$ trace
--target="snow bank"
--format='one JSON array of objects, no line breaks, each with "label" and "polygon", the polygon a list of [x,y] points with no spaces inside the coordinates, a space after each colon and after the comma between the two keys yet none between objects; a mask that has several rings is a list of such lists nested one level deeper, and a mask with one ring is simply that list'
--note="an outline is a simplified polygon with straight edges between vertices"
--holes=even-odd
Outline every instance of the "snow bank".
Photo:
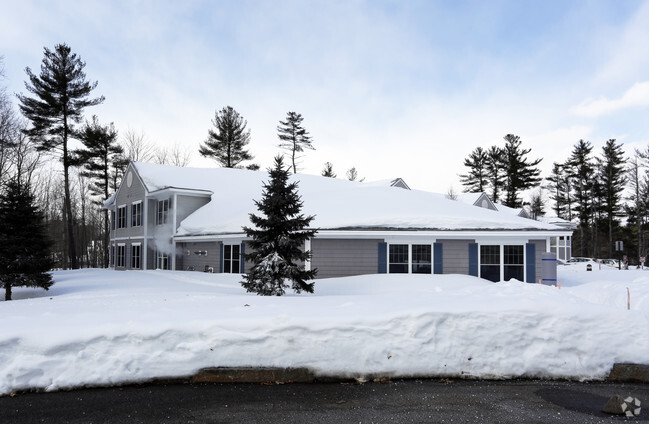
[{"label": "snow bank", "polygon": [[[0,302],[3,329],[0,335],[0,395],[33,388],[52,390],[76,386],[118,384],[155,378],[188,376],[205,367],[308,367],[321,376],[361,377],[370,375],[393,376],[458,376],[488,378],[539,377],[546,378],[603,379],[616,361],[649,364],[649,273],[641,271],[596,270],[588,273],[576,267],[561,268],[562,289],[514,281],[495,284],[468,276],[415,276],[374,275],[316,281],[315,294],[261,297],[245,293],[238,282],[241,276],[192,272],[87,270],[54,272],[55,284],[49,292],[33,289],[15,289],[13,302]],[[631,294],[631,310],[627,310],[627,286]]]}]

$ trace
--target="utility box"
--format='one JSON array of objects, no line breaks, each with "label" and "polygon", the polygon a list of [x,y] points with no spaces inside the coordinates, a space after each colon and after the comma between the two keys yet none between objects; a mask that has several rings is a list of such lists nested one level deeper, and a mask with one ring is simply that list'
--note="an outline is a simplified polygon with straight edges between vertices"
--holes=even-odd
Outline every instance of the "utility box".
[{"label": "utility box", "polygon": [[557,284],[557,266],[556,253],[550,252],[543,252],[542,255],[541,280],[542,284],[556,286]]}]

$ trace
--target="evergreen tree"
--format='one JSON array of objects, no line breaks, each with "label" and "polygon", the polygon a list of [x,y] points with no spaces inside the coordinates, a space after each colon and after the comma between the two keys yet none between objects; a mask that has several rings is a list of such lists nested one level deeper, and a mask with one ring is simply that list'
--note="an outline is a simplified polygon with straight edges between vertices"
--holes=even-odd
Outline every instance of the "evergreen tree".
[{"label": "evergreen tree", "polygon": [[482,147],[478,147],[470,153],[469,157],[464,159],[464,166],[468,168],[467,174],[461,174],[460,177],[461,184],[465,187],[463,192],[474,193],[485,192],[488,185],[488,172],[487,170],[489,158],[488,154]]},{"label": "evergreen tree", "polygon": [[286,121],[280,121],[280,124],[277,128],[278,132],[278,136],[281,141],[278,147],[288,150],[291,154],[291,160],[293,173],[297,173],[297,161],[301,156],[297,154],[303,152],[305,149],[316,150],[312,145],[312,140],[307,131],[301,126],[303,118],[301,114],[294,112],[288,112],[287,115]]},{"label": "evergreen tree", "polygon": [[518,208],[522,206],[522,201],[519,197],[520,193],[535,186],[541,181],[540,174],[541,170],[536,167],[543,159],[538,159],[528,162],[526,157],[532,149],[522,149],[520,137],[512,134],[507,134],[504,138],[506,143],[503,149],[501,158],[505,177],[503,188],[505,192],[505,205],[512,208]]},{"label": "evergreen tree", "polygon": [[554,162],[551,174],[547,179],[550,192],[550,197],[554,202],[554,210],[557,217],[572,221],[572,198],[570,180],[566,171],[566,165],[561,163]]},{"label": "evergreen tree", "polygon": [[575,209],[579,223],[579,250],[575,256],[587,256],[584,246],[584,241],[588,232],[589,224],[592,219],[592,194],[594,174],[594,167],[592,155],[592,147],[591,143],[580,139],[579,141],[573,148],[571,155],[566,164],[574,193],[575,205]]},{"label": "evergreen tree", "polygon": [[25,117],[31,121],[32,127],[26,132],[39,143],[38,147],[40,151],[59,151],[63,165],[64,175],[64,197],[66,217],[66,230],[68,242],[68,253],[70,266],[73,270],[79,267],[77,258],[73,225],[73,218],[70,188],[69,169],[72,164],[68,142],[74,135],[74,125],[81,121],[83,112],[86,107],[98,105],[104,101],[104,96],[92,99],[89,98],[91,91],[96,88],[97,82],[89,83],[84,72],[85,63],[65,44],[57,44],[52,52],[45,46],[40,75],[33,74],[29,67],[25,68],[30,81],[25,83],[26,88],[34,97],[19,94],[20,108]]},{"label": "evergreen tree", "polygon": [[503,154],[503,150],[497,146],[491,146],[487,152],[487,159],[486,168],[488,181],[491,192],[490,197],[493,202],[498,202],[500,199],[500,193],[502,188],[503,188],[505,176],[503,170],[503,163],[502,158]]},{"label": "evergreen tree", "polygon": [[215,113],[215,117],[212,121],[214,128],[208,131],[208,138],[203,145],[200,146],[199,153],[205,157],[210,157],[217,161],[221,166],[228,168],[240,168],[242,162],[252,160],[253,156],[245,149],[250,140],[250,130],[246,130],[247,121],[235,110],[231,106],[227,106],[220,111]]},{"label": "evergreen tree", "polygon": [[307,270],[297,262],[304,262],[310,258],[310,252],[303,249],[305,241],[316,235],[316,230],[307,229],[314,216],[305,217],[301,212],[303,204],[297,190],[298,186],[297,182],[289,183],[289,171],[285,168],[282,157],[278,156],[275,160],[274,168],[269,169],[269,181],[263,185],[262,201],[254,201],[262,216],[250,214],[250,220],[255,228],[243,227],[246,235],[252,239],[248,243],[252,252],[244,256],[254,264],[241,283],[246,290],[261,295],[283,295],[290,282],[293,290],[298,293],[305,291],[310,293],[314,292],[314,283],[306,282],[316,277],[317,269]]},{"label": "evergreen tree", "polygon": [[[355,167],[351,167],[346,173],[346,176],[349,181],[357,181],[359,176],[357,171]],[[359,180],[362,181],[364,180]]]},{"label": "evergreen tree", "polygon": [[7,183],[6,189],[0,196],[0,250],[0,287],[5,288],[5,300],[12,300],[12,287],[24,286],[31,287],[40,287],[47,290],[53,283],[49,272],[53,265],[49,250],[51,243],[47,237],[47,231],[41,214],[34,205],[34,199],[28,185],[22,187],[16,180],[12,180]]},{"label": "evergreen tree", "polygon": [[545,215],[545,202],[543,198],[543,194],[540,187],[536,191],[531,194],[529,209],[532,219],[538,220],[538,218]]},{"label": "evergreen tree", "polygon": [[602,203],[601,208],[605,218],[608,229],[608,246],[607,251],[611,257],[613,250],[613,234],[614,228],[619,224],[616,220],[616,218],[623,216],[623,210],[622,197],[627,179],[625,167],[626,165],[622,148],[622,144],[616,144],[616,139],[609,139],[602,148],[602,157],[598,161],[598,179],[601,184],[602,190]]},{"label": "evergreen tree", "polygon": [[326,162],[322,171],[321,175],[325,177],[336,178],[336,176],[337,176],[333,170],[333,166],[330,162]]},{"label": "evergreen tree", "polygon": [[637,245],[637,257],[643,256],[643,244],[642,223],[646,213],[644,207],[646,203],[641,195],[642,189],[642,178],[641,171],[642,153],[636,148],[633,157],[629,160],[629,164],[627,170],[627,177],[630,184],[630,195],[627,199],[630,203],[625,206],[625,211],[628,218],[627,226],[631,223],[635,224],[635,228]]},{"label": "evergreen tree", "polygon": [[[78,135],[85,148],[75,151],[78,161],[83,165],[84,169],[81,173],[82,177],[91,178],[90,194],[96,197],[94,203],[100,206],[110,196],[114,170],[120,168],[123,164],[123,149],[117,142],[117,132],[112,123],[103,127],[94,115],[92,122],[87,122]],[[104,244],[103,248],[104,266],[107,267],[109,262],[109,225],[108,210],[104,208],[103,213],[104,218],[103,227]]]}]

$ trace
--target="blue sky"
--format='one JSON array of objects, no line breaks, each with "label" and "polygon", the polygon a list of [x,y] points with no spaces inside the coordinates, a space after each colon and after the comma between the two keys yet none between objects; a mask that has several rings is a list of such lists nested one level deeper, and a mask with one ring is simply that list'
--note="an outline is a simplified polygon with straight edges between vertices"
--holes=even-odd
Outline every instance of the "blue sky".
[{"label": "blue sky", "polygon": [[206,139],[215,111],[229,104],[245,117],[252,132],[250,149],[264,169],[278,152],[276,126],[289,110],[301,113],[316,150],[305,155],[301,167],[303,173],[318,174],[329,160],[340,177],[353,165],[368,180],[402,177],[413,188],[442,192],[462,190],[457,174],[465,172],[462,161],[476,146],[502,145],[504,134],[513,133],[522,137],[524,147],[532,148],[531,158],[543,157],[542,169],[546,177],[554,161],[564,161],[579,138],[591,141],[598,153],[607,138],[622,140],[628,153],[649,146],[649,1],[531,1],[280,1],[2,1],[0,52],[4,56],[5,84],[10,92],[24,92],[25,66],[38,70],[44,49],[65,41],[86,63],[87,78],[100,82],[95,93],[106,96],[105,104],[87,110],[104,122],[114,122],[121,134],[129,130],[144,133],[148,139],[162,145],[182,144],[193,152],[193,166],[211,166],[214,162],[198,157],[198,146]]}]

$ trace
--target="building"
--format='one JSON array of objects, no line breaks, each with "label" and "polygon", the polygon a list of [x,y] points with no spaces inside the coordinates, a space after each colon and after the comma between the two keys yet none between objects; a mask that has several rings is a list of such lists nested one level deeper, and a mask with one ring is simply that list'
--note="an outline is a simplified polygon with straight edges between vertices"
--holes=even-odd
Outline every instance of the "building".
[{"label": "building", "polygon": [[[383,273],[434,274],[468,274],[496,281],[513,278],[533,283],[540,279],[542,253],[550,250],[552,237],[568,237],[573,233],[569,229],[447,199],[445,195],[409,189],[406,184],[376,184],[299,174],[290,178],[299,182],[298,189],[304,203],[303,214],[316,216],[312,224],[319,231],[304,247],[313,253],[305,268],[318,268],[318,278]],[[245,273],[252,265],[242,259],[246,249],[246,238],[241,226],[250,225],[248,213],[258,213],[253,200],[261,199],[262,184],[269,179],[266,172],[223,168],[188,168],[133,162],[128,167],[117,193],[104,203],[111,212],[111,265],[116,269],[162,269],[232,273]]]}]

